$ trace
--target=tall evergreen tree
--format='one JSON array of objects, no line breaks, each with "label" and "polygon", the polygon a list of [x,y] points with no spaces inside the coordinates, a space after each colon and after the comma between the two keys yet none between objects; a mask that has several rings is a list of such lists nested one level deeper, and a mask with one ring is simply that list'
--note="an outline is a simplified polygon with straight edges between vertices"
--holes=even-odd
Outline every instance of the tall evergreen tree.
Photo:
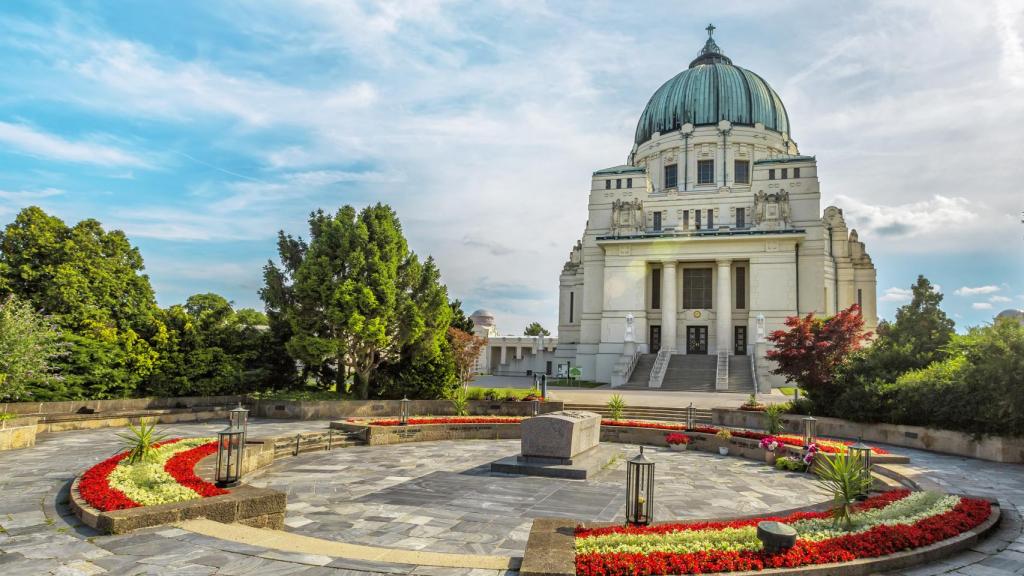
[{"label": "tall evergreen tree", "polygon": [[440,275],[431,257],[423,263],[409,250],[397,217],[390,207],[378,203],[359,212],[347,205],[333,215],[320,211],[311,214],[309,243],[280,232],[278,246],[282,269],[270,261],[265,268],[265,288],[261,291],[271,323],[285,323],[287,328],[277,328],[279,333],[290,333],[286,346],[290,354],[313,372],[323,384],[332,379],[339,392],[346,389],[349,368],[354,375],[357,396],[368,399],[377,369],[384,363],[397,364],[405,357],[433,357],[439,354],[451,316],[446,289],[440,282]]}]

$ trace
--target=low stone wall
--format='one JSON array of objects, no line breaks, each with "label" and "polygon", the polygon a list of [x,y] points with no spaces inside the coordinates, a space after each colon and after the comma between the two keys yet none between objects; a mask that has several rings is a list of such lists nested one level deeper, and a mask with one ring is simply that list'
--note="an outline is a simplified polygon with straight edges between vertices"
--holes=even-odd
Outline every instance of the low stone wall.
[{"label": "low stone wall", "polygon": [[[254,415],[267,418],[313,420],[328,420],[357,417],[377,417],[398,416],[400,412],[401,400],[294,401],[280,400],[255,400],[251,408]],[[533,402],[497,401],[469,401],[468,411],[470,415],[529,416],[533,414]],[[410,414],[418,416],[455,416],[456,411],[452,403],[446,400],[410,400]],[[564,404],[560,402],[549,401],[539,403],[539,410],[544,413],[562,410]]]},{"label": "low stone wall", "polygon": [[39,433],[95,429],[113,427],[123,427],[131,423],[136,425],[143,419],[162,424],[169,424],[181,422],[195,422],[222,419],[227,423],[229,407],[218,407],[204,410],[151,410],[121,413],[72,414],[67,417],[39,419],[37,426]]},{"label": "low stone wall", "polygon": [[[992,502],[992,512],[989,518],[979,526],[957,536],[932,545],[875,558],[866,558],[849,562],[743,572],[731,572],[735,576],[775,576],[788,575],[811,576],[861,576],[904,569],[916,565],[935,562],[972,547],[998,526],[1001,518],[1001,511],[998,503]],[[575,576],[574,530],[577,522],[565,519],[541,518],[534,521],[520,570],[522,576]],[[704,521],[716,521],[740,519],[746,517],[704,519]]]},{"label": "low stone wall", "polygon": [[[862,438],[867,442],[873,442],[1007,463],[1024,463],[1024,438],[992,437],[977,439],[967,433],[924,427],[874,423],[860,423],[836,418],[816,417],[818,434],[822,436],[853,439]],[[723,408],[714,408],[712,412],[714,425],[755,429],[764,428],[764,413]],[[802,434],[801,415],[787,415],[782,417],[786,433]]]},{"label": "low stone wall", "polygon": [[34,417],[19,417],[6,420],[0,420],[0,451],[11,450],[31,447],[35,445],[37,430],[37,419]]},{"label": "low stone wall", "polygon": [[29,414],[75,414],[89,412],[115,412],[172,409],[181,409],[210,406],[233,406],[240,402],[247,404],[252,401],[246,396],[233,395],[229,396],[215,396],[125,399],[63,401],[53,402],[30,402],[0,403],[0,413]]},{"label": "low stone wall", "polygon": [[363,431],[365,441],[370,445],[383,445],[413,442],[477,439],[520,439],[520,426],[519,422],[509,423],[450,424],[440,424],[397,426],[378,426],[346,422],[331,422],[331,428],[353,432]]}]

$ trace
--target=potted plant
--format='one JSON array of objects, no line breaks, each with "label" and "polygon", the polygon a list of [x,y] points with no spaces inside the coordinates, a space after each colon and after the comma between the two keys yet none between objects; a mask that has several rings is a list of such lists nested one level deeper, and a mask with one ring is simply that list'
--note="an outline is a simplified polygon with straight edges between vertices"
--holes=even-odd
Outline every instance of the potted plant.
[{"label": "potted plant", "polygon": [[715,434],[719,439],[726,443],[727,445],[719,446],[718,450],[720,455],[724,456],[728,455],[729,451],[728,443],[731,439],[732,435],[730,431],[726,429],[721,429]]},{"label": "potted plant", "polygon": [[783,445],[782,443],[772,436],[768,436],[761,439],[760,446],[765,452],[765,460],[767,464],[774,465],[777,458],[776,450]]},{"label": "potted plant", "polygon": [[666,435],[666,441],[671,451],[684,451],[687,449],[687,445],[691,442],[691,438],[685,434],[679,433],[671,433]]}]

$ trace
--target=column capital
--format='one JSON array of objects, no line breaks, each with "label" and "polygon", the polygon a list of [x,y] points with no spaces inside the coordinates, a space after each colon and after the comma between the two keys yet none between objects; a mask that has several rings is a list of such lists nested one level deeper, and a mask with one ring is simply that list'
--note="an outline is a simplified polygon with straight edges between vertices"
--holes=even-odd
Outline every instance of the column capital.
[{"label": "column capital", "polygon": [[730,266],[732,262],[732,259],[728,258],[720,258],[716,260],[718,266],[721,267]]},{"label": "column capital", "polygon": [[666,261],[662,261],[662,264],[663,268],[674,268],[677,266],[678,262],[675,260],[670,260]]}]

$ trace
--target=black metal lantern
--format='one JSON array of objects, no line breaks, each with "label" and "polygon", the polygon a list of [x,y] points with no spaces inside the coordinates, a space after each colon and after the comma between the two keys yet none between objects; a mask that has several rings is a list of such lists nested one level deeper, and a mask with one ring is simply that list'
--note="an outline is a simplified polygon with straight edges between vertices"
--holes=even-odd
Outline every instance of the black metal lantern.
[{"label": "black metal lantern", "polygon": [[243,443],[247,437],[247,422],[249,410],[247,409],[239,402],[237,407],[229,411],[229,428],[241,429],[243,433]]},{"label": "black metal lantern", "polygon": [[639,455],[629,460],[627,466],[626,520],[629,525],[647,525],[652,521],[654,505],[654,481],[655,463],[645,457],[641,446]]},{"label": "black metal lantern", "polygon": [[218,432],[218,442],[216,472],[216,486],[225,487],[236,486],[240,481],[244,449],[244,433],[242,429],[230,427]]},{"label": "black metal lantern", "polygon": [[806,448],[815,442],[817,435],[816,430],[817,420],[811,416],[807,416],[802,419],[803,426],[804,446]]},{"label": "black metal lantern", "polygon": [[687,408],[686,419],[686,426],[689,431],[695,428],[695,410],[692,401]]},{"label": "black metal lantern", "polygon": [[871,447],[863,443],[859,437],[858,443],[848,446],[848,457],[852,459],[857,457],[862,467],[862,476],[865,482],[865,486],[870,486],[871,478],[872,454]]},{"label": "black metal lantern", "polygon": [[403,398],[400,402],[400,408],[399,425],[404,426],[408,424],[410,407],[411,401],[407,397],[403,397]]}]

